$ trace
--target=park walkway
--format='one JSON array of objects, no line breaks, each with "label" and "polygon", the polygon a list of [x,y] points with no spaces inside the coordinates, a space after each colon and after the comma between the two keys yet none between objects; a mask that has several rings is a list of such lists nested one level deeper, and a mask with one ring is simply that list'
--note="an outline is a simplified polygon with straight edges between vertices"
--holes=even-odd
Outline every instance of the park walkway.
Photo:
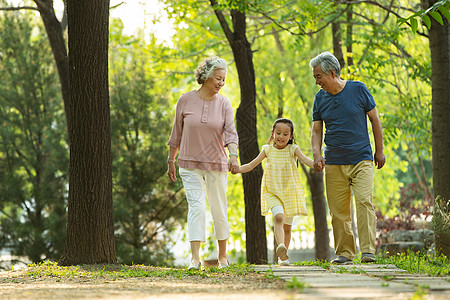
[{"label": "park walkway", "polygon": [[275,275],[287,281],[298,281],[306,283],[307,287],[302,291],[295,294],[294,299],[387,299],[391,300],[398,299],[417,299],[450,300],[450,276],[444,277],[432,277],[424,275],[409,274],[404,270],[399,269],[393,265],[369,264],[353,264],[355,265],[338,266],[332,265],[329,271],[317,266],[289,266],[263,265],[255,266],[255,270],[259,272],[263,272]]}]

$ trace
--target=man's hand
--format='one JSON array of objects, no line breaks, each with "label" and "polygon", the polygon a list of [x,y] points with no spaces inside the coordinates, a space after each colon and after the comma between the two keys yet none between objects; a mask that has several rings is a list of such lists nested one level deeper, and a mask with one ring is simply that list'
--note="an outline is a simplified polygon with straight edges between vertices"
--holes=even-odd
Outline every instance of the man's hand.
[{"label": "man's hand", "polygon": [[325,167],[325,158],[322,157],[322,156],[318,156],[320,157],[314,158],[314,168],[317,172],[321,172]]},{"label": "man's hand", "polygon": [[375,166],[377,166],[377,169],[381,169],[384,166],[385,162],[385,156],[383,152],[383,151],[379,152],[375,152],[374,159]]}]

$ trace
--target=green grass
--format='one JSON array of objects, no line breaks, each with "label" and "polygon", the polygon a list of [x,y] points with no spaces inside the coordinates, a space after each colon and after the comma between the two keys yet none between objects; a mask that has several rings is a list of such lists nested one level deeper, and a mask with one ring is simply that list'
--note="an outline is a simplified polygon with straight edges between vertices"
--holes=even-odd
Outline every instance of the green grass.
[{"label": "green grass", "polygon": [[60,266],[55,262],[45,262],[38,264],[32,264],[28,266],[26,274],[31,277],[54,277],[61,278],[88,277],[92,278],[99,277],[112,279],[138,277],[167,277],[184,278],[188,276],[192,276],[209,277],[214,274],[224,273],[239,276],[244,276],[250,272],[254,271],[253,266],[248,264],[232,265],[228,268],[224,269],[214,268],[206,268],[202,271],[182,269],[158,267],[153,267],[141,265],[134,265],[130,266],[122,265],[99,265],[65,266]]},{"label": "green grass", "polygon": [[368,273],[366,271],[355,266],[353,267],[341,267],[335,266],[337,267],[333,270],[337,273],[342,273],[359,274],[364,274]]},{"label": "green grass", "polygon": [[417,300],[426,299],[430,289],[429,286],[430,285],[419,285],[415,284],[415,291],[413,295],[410,299],[411,300]]},{"label": "green grass", "polygon": [[272,266],[269,265],[269,267],[270,269],[266,271],[265,272],[265,277],[269,279],[276,279],[280,278],[276,275],[274,273],[272,269]]},{"label": "green grass", "polygon": [[438,256],[426,253],[415,253],[410,250],[407,254],[403,253],[388,257],[376,256],[376,264],[392,264],[401,269],[405,269],[408,273],[417,274],[425,274],[431,276],[450,276],[450,261],[447,257],[442,255]]},{"label": "green grass", "polygon": [[329,269],[331,265],[330,262],[323,260],[317,260],[313,261],[307,261],[293,262],[292,265],[303,266],[316,266],[321,267],[325,269]]},{"label": "green grass", "polygon": [[305,288],[309,287],[311,285],[309,285],[303,281],[296,278],[296,276],[294,276],[293,275],[292,280],[286,282],[286,288],[290,290],[294,290],[298,292],[302,292]]},{"label": "green grass", "polygon": [[[410,251],[407,253],[400,253],[396,255],[387,257],[381,255],[377,255],[375,264],[391,264],[412,274],[425,274],[431,276],[450,276],[450,259],[443,255],[437,256],[426,253],[415,253]],[[304,266],[317,266],[325,269],[330,270],[331,266],[329,262],[322,260],[316,260],[314,261],[305,261],[292,263],[293,265]],[[365,272],[357,268],[350,268],[338,267],[334,269],[339,273],[363,273]],[[361,264],[361,256],[359,253],[354,260],[354,264]]]}]

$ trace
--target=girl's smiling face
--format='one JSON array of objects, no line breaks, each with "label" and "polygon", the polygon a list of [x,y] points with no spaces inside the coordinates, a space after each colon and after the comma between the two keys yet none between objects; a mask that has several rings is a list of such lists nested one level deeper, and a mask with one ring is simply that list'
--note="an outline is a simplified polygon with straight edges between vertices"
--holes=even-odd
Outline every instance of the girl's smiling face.
[{"label": "girl's smiling face", "polygon": [[275,147],[279,149],[282,149],[286,147],[288,143],[292,138],[292,129],[288,124],[280,122],[281,123],[277,123],[275,127],[272,131],[273,142]]}]

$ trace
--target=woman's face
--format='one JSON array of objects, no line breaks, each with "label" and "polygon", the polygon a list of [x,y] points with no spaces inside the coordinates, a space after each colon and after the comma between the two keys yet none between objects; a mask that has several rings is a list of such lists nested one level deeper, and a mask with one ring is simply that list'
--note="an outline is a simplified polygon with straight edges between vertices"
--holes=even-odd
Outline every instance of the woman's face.
[{"label": "woman's face", "polygon": [[292,138],[292,130],[290,126],[288,124],[280,122],[280,123],[276,124],[276,125],[272,132],[274,146],[279,149],[284,149]]},{"label": "woman's face", "polygon": [[215,69],[212,74],[203,84],[203,86],[216,95],[224,85],[226,77],[226,70],[224,69]]}]

